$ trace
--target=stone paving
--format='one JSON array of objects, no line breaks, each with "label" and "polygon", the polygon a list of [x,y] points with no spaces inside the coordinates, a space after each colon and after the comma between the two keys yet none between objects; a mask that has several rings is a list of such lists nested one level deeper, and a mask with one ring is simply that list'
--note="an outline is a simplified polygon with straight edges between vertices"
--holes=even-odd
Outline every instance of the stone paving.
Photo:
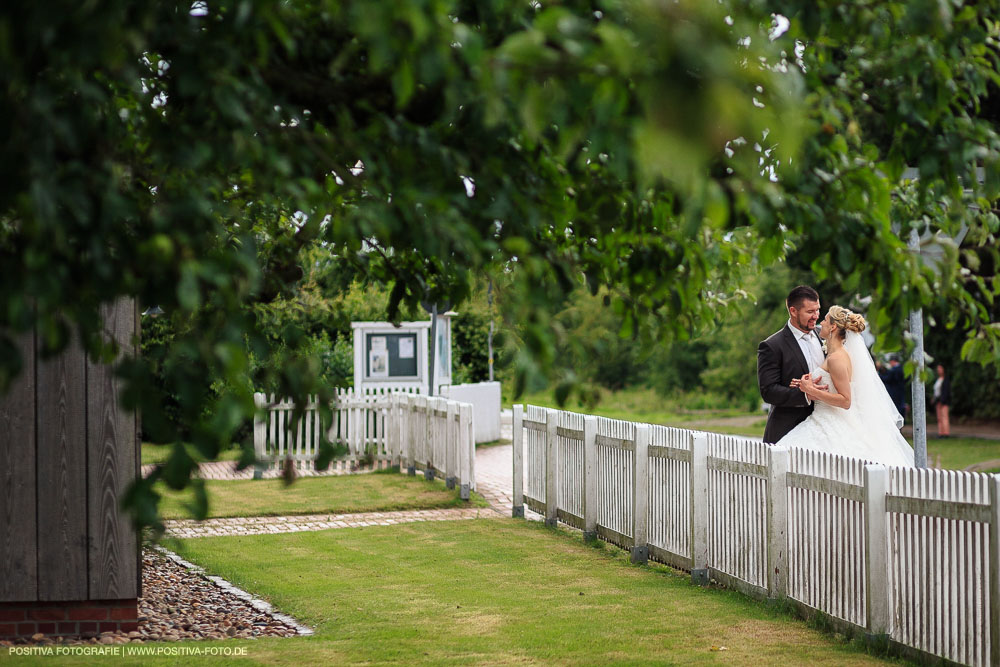
[{"label": "stone paving", "polygon": [[165,522],[168,536],[186,538],[274,534],[347,528],[390,525],[415,522],[461,520],[481,518],[496,518],[499,514],[491,508],[460,508],[454,509],[418,510],[345,514],[302,515],[298,516],[222,518],[202,521],[190,520],[173,520]]},{"label": "stone paving", "polygon": [[[415,522],[511,517],[513,476],[512,467],[512,448],[509,443],[477,449],[475,462],[476,490],[489,502],[489,508],[465,508],[362,513],[269,517],[252,517],[209,519],[204,521],[186,520],[165,520],[166,534],[171,537],[184,538],[268,534],[386,525]],[[214,462],[199,466],[199,476],[205,479],[252,479],[252,469],[235,471],[233,462]],[[501,439],[511,440],[511,411],[503,411],[501,422]],[[324,474],[345,474],[345,471],[332,471]],[[309,476],[303,471],[296,471],[297,475]],[[269,477],[281,473],[270,471]]]},{"label": "stone paving", "polygon": [[[214,461],[199,464],[198,475],[203,479],[235,481],[253,479],[254,470],[253,466],[237,471],[235,461]],[[360,468],[352,462],[335,461],[324,471],[319,471],[304,467],[297,467],[295,471],[295,477],[310,477],[335,476],[370,472],[387,467],[386,462],[379,462],[373,467],[366,467]],[[275,479],[283,477],[283,470],[280,465],[262,472],[263,479]],[[142,476],[147,476],[154,468],[153,463],[142,466]]]}]

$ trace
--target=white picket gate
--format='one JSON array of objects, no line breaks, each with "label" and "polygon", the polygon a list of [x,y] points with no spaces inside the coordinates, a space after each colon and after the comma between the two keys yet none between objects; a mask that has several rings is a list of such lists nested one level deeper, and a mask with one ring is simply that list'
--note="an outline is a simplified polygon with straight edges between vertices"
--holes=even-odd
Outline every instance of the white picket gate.
[{"label": "white picket gate", "polygon": [[334,461],[335,466],[352,466],[363,460],[404,467],[412,474],[421,469],[429,479],[436,474],[443,476],[450,488],[458,483],[464,500],[475,487],[475,459],[474,420],[471,404],[424,396],[413,392],[357,393],[340,389],[329,406],[329,419],[325,420],[315,397],[303,406],[301,416],[296,424],[293,403],[260,393],[254,394],[258,412],[254,427],[254,448],[260,470],[280,466],[290,459],[297,467],[311,469],[318,455],[323,436],[331,443],[346,446],[348,452]]},{"label": "white picket gate", "polygon": [[895,468],[809,450],[778,448],[743,438],[636,423],[528,406],[513,409],[514,516],[523,516],[525,504],[553,525],[559,520],[583,530],[587,538],[599,537],[629,550],[635,563],[651,558],[691,572],[695,581],[715,580],[755,596],[787,600],[806,614],[821,612],[841,630],[887,640],[898,652],[924,658],[932,657],[975,666],[1000,664],[1000,476],[940,470]]}]

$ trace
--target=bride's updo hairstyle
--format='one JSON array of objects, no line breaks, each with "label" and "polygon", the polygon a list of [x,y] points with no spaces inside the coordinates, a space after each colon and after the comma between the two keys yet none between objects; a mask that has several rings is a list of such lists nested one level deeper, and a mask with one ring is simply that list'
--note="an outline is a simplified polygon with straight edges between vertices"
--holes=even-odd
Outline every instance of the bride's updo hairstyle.
[{"label": "bride's updo hairstyle", "polygon": [[846,338],[846,332],[851,331],[859,333],[865,330],[867,324],[863,316],[837,305],[830,306],[828,313],[831,321],[837,328],[838,335],[842,339]]}]

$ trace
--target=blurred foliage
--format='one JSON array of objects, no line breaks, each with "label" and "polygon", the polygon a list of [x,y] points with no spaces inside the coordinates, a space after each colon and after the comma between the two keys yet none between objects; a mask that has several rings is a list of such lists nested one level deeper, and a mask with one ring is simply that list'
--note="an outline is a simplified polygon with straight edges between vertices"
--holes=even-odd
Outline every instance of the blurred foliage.
[{"label": "blurred foliage", "polygon": [[[558,320],[580,282],[612,310],[620,333],[650,350],[692,339],[751,302],[743,282],[793,254],[817,281],[873,298],[868,312],[886,348],[902,344],[906,312],[934,304],[965,337],[960,355],[986,364],[1000,359],[1000,331],[990,311],[1000,287],[996,271],[1000,142],[995,129],[998,27],[991,3],[701,0],[534,3],[425,0],[150,2],[9,2],[0,10],[0,390],[21,368],[13,336],[35,327],[48,354],[62,350],[75,326],[92,354],[110,359],[114,348],[102,341],[98,305],[125,295],[167,311],[174,337],[153,357],[119,361],[126,407],[141,409],[145,426],[159,442],[179,439],[171,419],[182,419],[199,454],[212,459],[252,416],[255,387],[300,399],[311,393],[326,398],[337,380],[335,331],[349,309],[385,308],[372,318],[399,320],[423,301],[465,304],[484,273],[494,278],[516,390],[551,375],[564,355],[588,363],[587,348],[605,353],[594,372],[614,382],[616,363],[640,372],[642,361],[610,339],[577,335],[597,314],[588,309]],[[185,487],[196,463],[181,446],[166,464],[128,494],[139,523],[155,521],[155,480]],[[905,250],[910,229],[951,236],[965,225],[966,246],[947,248],[941,264],[924,263]],[[348,296],[353,286],[390,285],[386,301]],[[557,394],[565,398],[580,379],[571,370],[557,374]],[[916,184],[900,181],[906,164],[920,169]],[[678,381],[690,381],[693,368],[677,364]],[[196,507],[204,509],[204,488],[196,485]],[[774,14],[790,20],[783,33]]]}]

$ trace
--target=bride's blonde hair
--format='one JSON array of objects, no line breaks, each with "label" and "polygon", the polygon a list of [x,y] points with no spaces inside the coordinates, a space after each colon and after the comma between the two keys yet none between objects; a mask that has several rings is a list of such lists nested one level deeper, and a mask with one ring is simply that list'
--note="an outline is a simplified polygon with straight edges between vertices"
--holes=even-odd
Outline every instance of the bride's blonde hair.
[{"label": "bride's blonde hair", "polygon": [[847,331],[851,331],[859,333],[865,330],[867,324],[863,316],[838,305],[834,305],[829,308],[828,314],[832,323],[837,327],[839,336],[844,339]]}]

